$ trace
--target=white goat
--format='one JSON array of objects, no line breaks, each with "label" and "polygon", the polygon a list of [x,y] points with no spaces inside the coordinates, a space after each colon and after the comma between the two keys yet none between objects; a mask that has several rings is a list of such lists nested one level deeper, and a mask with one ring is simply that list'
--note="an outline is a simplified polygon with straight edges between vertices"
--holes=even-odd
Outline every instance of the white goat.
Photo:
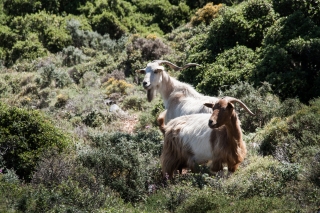
[{"label": "white goat", "polygon": [[178,67],[178,66],[168,61],[164,60],[156,60],[148,63],[146,68],[135,71],[146,75],[145,76],[143,82],[143,86],[147,91],[147,98],[150,103],[153,99],[157,91],[160,93],[164,102],[165,109],[167,109],[167,112],[165,116],[165,123],[169,122],[172,119],[178,117],[182,115],[186,115],[198,113],[210,113],[213,111],[211,109],[204,107],[202,103],[206,102],[215,102],[219,99],[215,97],[205,96],[199,93],[190,85],[186,83],[181,82],[174,78],[170,76],[165,70],[162,64],[166,64],[176,71],[184,69],[191,66],[198,66],[198,64],[193,63],[189,63],[182,67]]},{"label": "white goat", "polygon": [[234,172],[245,157],[247,152],[245,143],[242,139],[242,134],[238,117],[235,111],[233,103],[239,103],[242,108],[252,115],[254,115],[246,105],[238,99],[230,97],[225,97],[214,103],[209,103],[203,104],[207,107],[212,108],[213,114],[195,114],[183,116],[174,119],[164,126],[164,112],[158,118],[160,129],[164,134],[164,141],[163,150],[161,156],[161,162],[163,175],[169,174],[170,179],[177,170],[181,171],[184,168],[188,168],[195,172],[196,165],[205,163],[211,160],[211,172],[217,172],[223,169],[223,164],[226,164],[230,172]]}]

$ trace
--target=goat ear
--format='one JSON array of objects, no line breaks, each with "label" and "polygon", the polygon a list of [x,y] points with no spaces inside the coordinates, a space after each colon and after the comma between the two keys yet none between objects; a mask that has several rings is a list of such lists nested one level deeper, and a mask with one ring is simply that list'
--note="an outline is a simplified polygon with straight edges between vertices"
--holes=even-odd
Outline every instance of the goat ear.
[{"label": "goat ear", "polygon": [[145,74],[145,72],[146,74],[145,69],[140,69],[135,71],[136,73]]},{"label": "goat ear", "polygon": [[206,103],[203,105],[209,108],[213,108],[214,104],[212,103]]},{"label": "goat ear", "polygon": [[153,71],[155,72],[153,73],[159,73],[164,70],[161,69],[157,69]]},{"label": "goat ear", "polygon": [[235,108],[234,107],[234,105],[232,103],[228,102],[228,106],[227,107],[231,109]]}]

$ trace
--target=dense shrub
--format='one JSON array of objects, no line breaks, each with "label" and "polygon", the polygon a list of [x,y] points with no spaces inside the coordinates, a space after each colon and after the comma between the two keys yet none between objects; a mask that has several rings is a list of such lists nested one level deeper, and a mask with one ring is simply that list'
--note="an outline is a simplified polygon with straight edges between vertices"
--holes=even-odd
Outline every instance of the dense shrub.
[{"label": "dense shrub", "polygon": [[72,66],[76,65],[85,61],[87,57],[82,53],[82,50],[77,48],[73,46],[69,46],[65,48],[63,48],[62,53],[63,59],[63,65],[68,66]]},{"label": "dense shrub", "polygon": [[199,89],[202,93],[209,94],[213,96],[216,96],[218,92],[222,87],[227,86],[233,85],[240,81],[247,81],[251,74],[253,67],[254,69],[256,59],[256,55],[254,51],[244,46],[236,46],[218,55],[215,62],[212,64],[208,64],[200,74],[199,74],[202,78],[201,82],[197,85],[197,89]]},{"label": "dense shrub", "polygon": [[129,110],[142,111],[146,108],[147,101],[145,97],[142,97],[138,95],[132,95],[125,97],[122,103],[122,105],[125,110]]},{"label": "dense shrub", "polygon": [[160,38],[143,38],[139,37],[135,36],[137,37],[133,37],[132,44],[127,45],[127,52],[128,56],[138,54],[134,52],[138,51],[141,55],[141,60],[147,61],[152,60],[160,59],[163,55],[170,53],[170,47],[165,44]]},{"label": "dense shrub", "polygon": [[126,94],[127,89],[131,87],[132,87],[132,85],[123,80],[117,80],[113,78],[110,78],[108,81],[103,84],[103,87],[105,87],[106,93],[107,94],[109,95],[113,93],[117,93]]},{"label": "dense shrub", "polygon": [[149,1],[141,1],[137,3],[138,8],[145,13],[152,16],[152,23],[157,23],[162,31],[165,33],[171,32],[173,29],[186,23],[190,18],[190,9],[188,5],[184,2],[179,2],[171,3],[171,1],[166,0],[164,1],[151,2]]},{"label": "dense shrub", "polygon": [[126,53],[128,58],[125,65],[125,71],[126,75],[133,75],[135,70],[140,69],[146,66],[146,63],[149,63],[149,61],[157,60],[162,58],[171,52],[171,48],[166,44],[164,42],[161,38],[154,37],[150,36],[152,37],[143,38],[136,35],[132,37],[132,41],[126,46]]},{"label": "dense shrub", "polygon": [[[316,59],[319,57],[319,28],[309,17],[305,17],[301,12],[297,12],[287,17],[279,19],[268,31],[264,40],[264,48],[261,49],[260,56],[257,66],[254,70],[252,79],[257,83],[262,80],[267,81],[272,84],[273,89],[277,95],[278,94],[281,99],[298,97],[302,102],[306,103],[314,97],[318,97],[320,94],[319,84],[320,80],[318,77],[319,71],[318,67],[320,62]],[[298,27],[291,28],[296,25]]]},{"label": "dense shrub", "polygon": [[93,29],[102,35],[108,34],[114,39],[118,39],[124,35],[128,30],[126,24],[121,21],[120,17],[126,17],[132,15],[132,5],[128,2],[120,0],[122,1],[113,2],[113,3],[106,1],[100,1],[88,2],[80,8],[81,12],[87,15],[91,21]]},{"label": "dense shrub", "polygon": [[219,53],[221,53],[238,45],[245,46],[254,50],[258,47],[260,47],[263,39],[263,34],[266,28],[270,27],[276,21],[276,16],[271,5],[266,1],[252,1],[244,2],[235,7],[223,7],[219,11],[219,16],[214,19],[210,25],[210,31],[200,43],[191,49],[189,58],[200,63],[212,63]]},{"label": "dense shrub", "polygon": [[320,102],[318,98],[310,103],[310,106],[305,106],[287,119],[273,118],[269,124],[259,133],[262,137],[260,150],[263,155],[272,155],[278,160],[290,162],[298,162],[309,166],[312,160],[320,150],[319,137],[319,127],[320,121],[319,110]]},{"label": "dense shrub", "polygon": [[24,41],[18,41],[13,45],[12,49],[9,53],[9,58],[10,58],[8,62],[10,65],[14,64],[17,60],[25,60],[23,59],[29,60],[33,60],[40,57],[47,56],[48,52],[40,42],[36,34],[32,33],[28,35],[26,40]]},{"label": "dense shrub", "polygon": [[[151,133],[144,132],[146,133],[140,133],[136,135],[132,135],[121,133],[93,135],[91,137],[92,143],[94,144],[95,148],[82,153],[80,159],[84,166],[90,169],[95,174],[103,179],[103,183],[119,193],[122,198],[127,201],[135,202],[143,198],[146,194],[145,184],[147,183],[147,178],[148,170],[156,163],[150,162],[152,155],[149,153],[159,153],[159,149],[160,143],[160,134],[156,132],[149,134]],[[153,133],[154,136],[150,137]]]},{"label": "dense shrub", "polygon": [[23,0],[15,0],[13,1],[5,0],[3,6],[5,11],[7,15],[14,16],[21,16],[26,14],[33,13],[37,12],[41,10],[45,10],[52,13],[57,14],[65,12],[67,13],[78,14],[77,8],[82,4],[86,3],[85,2],[84,0],[72,1],[50,0],[31,1]]},{"label": "dense shrub", "polygon": [[43,88],[50,86],[54,81],[54,86],[60,88],[67,86],[72,83],[72,81],[67,72],[64,70],[60,68],[55,68],[57,67],[53,64],[49,64],[45,66],[40,68],[38,71],[39,76],[35,81]]},{"label": "dense shrub", "polygon": [[3,41],[7,41],[5,42],[1,42],[0,47],[11,48],[17,40],[18,39],[18,35],[11,30],[8,26],[0,25],[0,39]]},{"label": "dense shrub", "polygon": [[61,132],[63,131],[58,129],[41,113],[37,111],[31,111],[14,107],[10,107],[1,103],[0,106],[0,147],[5,164],[8,169],[14,169],[21,179],[30,180],[33,171],[42,152],[53,147],[55,147],[61,150],[69,143],[69,137]]},{"label": "dense shrub", "polygon": [[207,3],[203,8],[199,9],[191,19],[191,24],[194,26],[198,25],[202,23],[205,23],[206,25],[210,24],[212,20],[218,16],[219,11],[222,6],[222,4],[215,5],[214,6],[212,2],[211,3]]},{"label": "dense shrub", "polygon": [[309,16],[318,26],[320,24],[319,19],[320,21],[320,13],[318,9],[320,7],[320,3],[319,2],[315,0],[303,1],[281,0],[281,1],[274,0],[272,1],[274,10],[284,17],[294,13],[294,12],[298,11],[302,12],[305,16]]},{"label": "dense shrub", "polygon": [[263,38],[263,33],[264,29],[272,25],[275,20],[275,15],[273,11],[271,6],[265,1],[248,1],[247,3],[243,3],[241,7],[237,7],[237,9],[233,9],[225,8],[220,16],[213,21],[211,26],[211,30],[209,34],[207,45],[214,55],[222,51],[233,47],[237,44],[246,46],[253,49],[260,46]]}]

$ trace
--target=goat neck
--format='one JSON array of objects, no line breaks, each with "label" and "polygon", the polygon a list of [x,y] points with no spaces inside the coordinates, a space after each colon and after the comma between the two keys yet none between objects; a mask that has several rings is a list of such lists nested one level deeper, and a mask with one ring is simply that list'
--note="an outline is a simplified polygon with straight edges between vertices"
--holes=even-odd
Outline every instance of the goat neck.
[{"label": "goat neck", "polygon": [[225,127],[227,132],[227,141],[229,145],[234,146],[239,146],[242,140],[242,134],[240,124],[240,122],[237,115],[235,111],[233,111],[230,121],[225,123]]},{"label": "goat neck", "polygon": [[175,90],[174,85],[178,84],[178,81],[172,77],[170,77],[168,73],[164,71],[162,73],[162,83],[160,84],[158,89],[157,89],[162,97],[162,98],[164,102],[165,108],[167,108],[168,102],[168,101],[170,94]]}]

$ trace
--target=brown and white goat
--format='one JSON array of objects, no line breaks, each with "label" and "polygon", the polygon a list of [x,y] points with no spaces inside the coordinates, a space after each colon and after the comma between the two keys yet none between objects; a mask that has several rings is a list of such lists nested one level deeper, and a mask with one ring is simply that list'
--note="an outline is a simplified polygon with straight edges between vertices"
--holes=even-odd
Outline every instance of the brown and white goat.
[{"label": "brown and white goat", "polygon": [[191,171],[195,171],[197,165],[211,161],[211,172],[217,172],[223,169],[223,164],[227,164],[228,170],[234,172],[245,157],[247,152],[245,143],[242,139],[242,133],[239,120],[234,107],[234,103],[237,103],[250,114],[254,115],[246,105],[238,99],[230,97],[220,99],[215,103],[204,103],[206,107],[212,108],[213,114],[195,114],[178,117],[172,120],[166,125],[164,123],[164,116],[165,112],[161,113],[158,118],[158,122],[160,126],[160,130],[164,133],[164,141],[163,150],[161,156],[161,163],[163,175],[167,175],[171,178],[176,171],[185,168],[191,169]]}]

